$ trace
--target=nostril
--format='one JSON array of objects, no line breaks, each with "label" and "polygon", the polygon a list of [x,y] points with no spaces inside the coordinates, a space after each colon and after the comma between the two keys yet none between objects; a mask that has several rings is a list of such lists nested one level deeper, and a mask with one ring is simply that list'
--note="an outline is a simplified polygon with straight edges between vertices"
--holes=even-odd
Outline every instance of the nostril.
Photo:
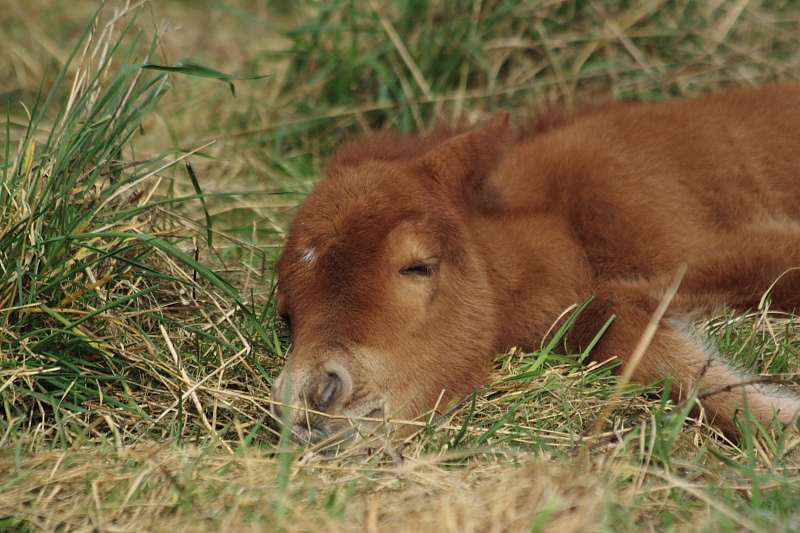
[{"label": "nostril", "polygon": [[299,369],[295,366],[291,372],[287,366],[273,383],[270,398],[270,412],[277,422],[286,422],[293,428],[313,431],[328,424],[325,415],[342,415],[346,411],[346,407],[353,394],[353,379],[348,369],[340,362],[330,361],[315,369],[313,373],[305,369]]},{"label": "nostril", "polygon": [[342,391],[342,381],[338,374],[330,371],[325,373],[323,381],[320,385],[321,391],[316,402],[317,410],[324,411],[333,404]]},{"label": "nostril", "polygon": [[351,376],[348,370],[341,364],[337,362],[331,362],[326,364],[319,376],[319,381],[310,389],[315,392],[310,400],[313,400],[314,407],[320,411],[332,412],[341,409],[349,400],[352,394],[353,389]]}]

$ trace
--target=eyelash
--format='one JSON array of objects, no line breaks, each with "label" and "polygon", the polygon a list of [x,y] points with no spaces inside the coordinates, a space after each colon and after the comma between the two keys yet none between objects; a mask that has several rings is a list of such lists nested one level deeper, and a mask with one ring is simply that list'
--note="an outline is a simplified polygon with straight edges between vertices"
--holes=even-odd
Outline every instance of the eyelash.
[{"label": "eyelash", "polygon": [[433,275],[434,271],[434,265],[420,263],[400,270],[400,275],[412,275],[424,277],[429,277]]}]

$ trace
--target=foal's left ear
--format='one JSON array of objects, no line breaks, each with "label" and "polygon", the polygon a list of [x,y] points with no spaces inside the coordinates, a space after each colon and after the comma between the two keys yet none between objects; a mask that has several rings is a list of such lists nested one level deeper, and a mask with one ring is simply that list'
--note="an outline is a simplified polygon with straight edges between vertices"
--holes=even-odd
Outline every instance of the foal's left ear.
[{"label": "foal's left ear", "polygon": [[489,173],[507,147],[510,113],[504,110],[499,112],[491,122],[456,136],[440,144],[420,158],[422,165],[431,172],[436,180],[448,186],[454,186],[467,183],[472,184],[473,180],[481,179]]}]

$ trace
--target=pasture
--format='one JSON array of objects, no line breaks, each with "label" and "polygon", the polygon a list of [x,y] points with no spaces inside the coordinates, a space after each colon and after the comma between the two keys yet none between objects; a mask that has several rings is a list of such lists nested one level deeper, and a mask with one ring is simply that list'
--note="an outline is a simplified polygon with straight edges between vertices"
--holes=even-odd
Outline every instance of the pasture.
[{"label": "pasture", "polygon": [[[476,122],[503,108],[526,117],[557,101],[569,106],[625,98],[660,100],[800,77],[800,4],[789,0],[618,0],[464,0],[255,2],[247,0],[109,3],[96,15],[97,2],[0,1],[0,108],[4,113],[0,204],[0,531],[481,531],[797,531],[800,527],[800,435],[797,428],[748,429],[734,442],[689,413],[690,404],[675,405],[641,383],[619,383],[608,363],[584,367],[580,354],[559,356],[551,343],[534,352],[497,354],[491,386],[436,417],[410,421],[416,432],[399,442],[375,434],[337,455],[320,445],[296,446],[270,417],[269,392],[292,342],[274,310],[274,264],[296,207],[313,187],[336,143],[368,128],[393,127],[408,133],[428,129],[437,117]],[[730,313],[696,325],[699,333],[738,363],[793,386],[798,377],[800,334],[795,318],[770,311],[767,300],[760,310],[745,316]]]}]

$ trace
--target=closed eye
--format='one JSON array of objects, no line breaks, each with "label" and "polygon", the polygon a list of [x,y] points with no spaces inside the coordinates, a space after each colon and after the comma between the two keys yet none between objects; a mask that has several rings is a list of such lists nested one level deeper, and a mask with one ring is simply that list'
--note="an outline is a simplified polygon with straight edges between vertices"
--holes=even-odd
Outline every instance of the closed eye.
[{"label": "closed eye", "polygon": [[404,268],[399,271],[400,275],[409,276],[430,277],[434,274],[437,263],[432,261],[423,261]]}]

